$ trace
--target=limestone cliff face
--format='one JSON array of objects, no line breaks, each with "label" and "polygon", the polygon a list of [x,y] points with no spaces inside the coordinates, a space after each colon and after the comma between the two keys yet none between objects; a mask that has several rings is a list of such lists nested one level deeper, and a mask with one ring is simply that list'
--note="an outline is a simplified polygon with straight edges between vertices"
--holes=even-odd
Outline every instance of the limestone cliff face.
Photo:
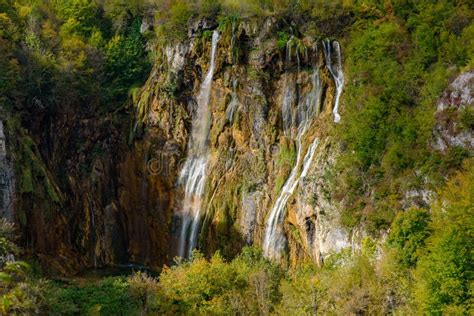
[{"label": "limestone cliff face", "polygon": [[472,113],[474,106],[474,71],[470,71],[459,75],[450,85],[438,102],[436,115],[437,123],[433,132],[434,136],[433,146],[436,150],[445,151],[449,148],[455,146],[461,147],[470,150],[474,149],[474,138],[472,134],[471,126],[465,126],[461,117],[463,114]]},{"label": "limestone cliff face", "polygon": [[[262,22],[246,21],[239,23],[229,30],[223,30],[218,46],[216,68],[212,85],[210,103],[212,121],[209,139],[210,155],[205,190],[201,207],[202,219],[198,247],[207,254],[219,250],[228,256],[234,255],[246,244],[262,245],[269,214],[296,162],[296,129],[299,120],[298,105],[314,88],[313,74],[318,70],[321,83],[320,100],[316,114],[309,119],[309,128],[302,138],[302,153],[306,152],[313,141],[318,138],[320,142],[306,176],[299,181],[296,189],[286,203],[287,211],[282,225],[287,241],[284,262],[295,264],[304,260],[321,261],[321,256],[350,245],[348,232],[338,225],[338,204],[331,200],[331,190],[326,181],[336,157],[337,147],[331,135],[333,123],[332,112],[336,93],[334,81],[326,65],[322,42],[310,38],[294,39],[301,46],[278,48],[276,35],[279,26],[270,18]],[[144,125],[145,134],[134,142],[134,157],[140,150],[142,163],[147,160],[149,181],[158,181],[161,202],[156,211],[164,216],[163,221],[168,225],[169,257],[175,255],[178,221],[173,220],[173,214],[179,214],[184,192],[177,182],[180,164],[186,157],[191,121],[196,109],[196,98],[203,75],[209,67],[210,41],[203,23],[193,29],[188,40],[164,49],[161,63],[156,66],[136,103],[139,116]],[[160,162],[159,170],[150,170],[156,158]],[[288,116],[296,123],[288,128],[285,122]],[[163,248],[158,244],[152,252]]]},{"label": "limestone cliff face", "polygon": [[[105,115],[80,105],[54,109],[38,106],[30,118],[20,124],[10,122],[5,132],[9,160],[2,160],[3,168],[15,166],[15,174],[16,194],[2,200],[15,200],[15,219],[26,252],[38,258],[46,273],[71,274],[88,267],[97,267],[122,263],[137,263],[158,269],[176,257],[180,226],[179,216],[185,192],[178,181],[187,154],[193,118],[196,114],[197,98],[202,80],[209,68],[212,31],[218,27],[204,20],[190,27],[188,39],[159,50],[156,63],[147,81],[133,101],[133,107],[120,109]],[[261,20],[236,21],[219,27],[220,39],[217,47],[215,68],[210,95],[211,124],[208,138],[209,152],[197,247],[208,255],[219,249],[226,256],[234,256],[245,244],[263,245],[269,216],[293,171],[298,175],[295,188],[285,199],[282,218],[277,227],[284,237],[282,263],[294,265],[306,260],[319,261],[329,253],[350,245],[350,235],[339,224],[338,204],[333,199],[327,179],[334,176],[332,167],[337,158],[338,145],[332,134],[336,87],[333,76],[328,68],[321,39],[292,37],[282,45],[276,34],[282,26],[272,18]],[[303,115],[310,105],[316,107],[308,118]],[[316,143],[317,147],[307,164],[306,158]],[[304,134],[299,132],[302,121],[306,122]]]},{"label": "limestone cliff face", "polygon": [[5,218],[10,221],[14,221],[14,198],[15,178],[11,160],[7,147],[5,132],[3,121],[0,121],[0,218]]},{"label": "limestone cliff face", "polygon": [[[46,273],[71,274],[86,268],[125,263],[137,263],[158,269],[171,262],[178,253],[182,209],[185,191],[179,177],[188,154],[193,123],[198,107],[197,99],[202,82],[210,66],[212,32],[217,29],[219,33],[209,103],[211,123],[206,143],[208,150],[203,194],[199,197],[200,215],[197,248],[208,255],[218,251],[231,258],[245,245],[254,244],[265,248],[265,238],[271,230],[281,263],[294,266],[306,261],[321,262],[333,252],[349,247],[357,247],[365,233],[360,227],[350,232],[340,225],[340,198],[334,196],[331,180],[338,176],[334,167],[342,149],[335,135],[334,110],[338,93],[334,70],[329,66],[337,61],[327,53],[335,45],[325,39],[289,37],[285,43],[277,34],[284,27],[272,17],[262,20],[230,21],[219,26],[204,20],[190,25],[188,39],[156,50],[157,60],[145,84],[134,97],[132,105],[104,115],[81,103],[52,110],[43,106],[40,99],[34,98],[35,112],[21,124],[2,116],[0,123],[0,214],[16,222],[26,252],[38,258]],[[432,148],[443,151],[454,145],[472,149],[472,127],[456,125],[465,108],[472,109],[472,71],[457,78],[439,101]],[[407,192],[407,207],[415,200],[428,201],[431,191]],[[341,120],[352,119],[344,116],[344,93],[342,93]],[[269,229],[272,217],[277,225]]]},{"label": "limestone cliff face", "polygon": [[120,262],[128,259],[126,247],[125,213],[118,209],[117,195],[118,185],[118,162],[126,148],[121,140],[126,132],[123,113],[104,116],[64,108],[57,111],[47,110],[38,114],[30,121],[24,123],[28,128],[19,128],[12,120],[9,125],[9,148],[16,167],[17,184],[15,210],[16,223],[21,235],[21,241],[27,254],[34,255],[42,265],[45,273],[60,274],[68,274],[76,272],[84,268]]}]

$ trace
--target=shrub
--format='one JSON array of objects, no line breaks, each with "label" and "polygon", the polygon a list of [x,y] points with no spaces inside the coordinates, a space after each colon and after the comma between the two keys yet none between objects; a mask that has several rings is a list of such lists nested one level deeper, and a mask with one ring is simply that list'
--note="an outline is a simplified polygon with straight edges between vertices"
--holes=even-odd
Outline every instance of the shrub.
[{"label": "shrub", "polygon": [[129,291],[129,286],[125,278],[110,277],[102,280],[94,285],[94,283],[83,286],[67,285],[65,286],[58,283],[51,283],[45,292],[49,313],[57,315],[69,312],[70,313],[89,314],[100,313],[102,315],[134,315],[138,312],[139,302],[132,297]]},{"label": "shrub", "polygon": [[[13,241],[14,239],[14,225],[4,218],[0,218],[0,256],[3,257],[7,256],[11,254],[16,256],[19,252],[19,249]],[[2,259],[0,262],[0,269],[4,263]]]},{"label": "shrub", "polygon": [[107,44],[105,48],[106,62],[106,74],[109,79],[108,99],[112,100],[123,99],[131,86],[139,84],[144,81],[145,77],[149,70],[150,66],[144,47],[144,40],[139,31],[139,22],[137,19],[126,36],[120,35],[115,35]]},{"label": "shrub", "polygon": [[236,313],[251,314],[268,314],[279,297],[278,288],[278,283],[281,277],[281,273],[279,269],[263,258],[260,250],[253,248],[244,248],[241,255],[227,264],[217,252],[209,261],[202,257],[199,253],[195,252],[192,260],[164,270],[160,276],[158,302],[159,311],[163,313],[192,314],[232,314]]},{"label": "shrub", "polygon": [[157,300],[157,296],[159,288],[158,281],[154,278],[145,274],[147,273],[138,272],[128,278],[129,291],[133,299],[140,302],[141,308],[144,313],[148,312],[155,306],[153,305]]},{"label": "shrub", "polygon": [[402,265],[406,267],[414,267],[425,245],[426,238],[430,235],[429,227],[430,217],[429,213],[425,210],[414,208],[412,208],[406,211],[401,212],[397,215],[391,226],[390,232],[387,241],[388,245],[399,250],[399,259]]},{"label": "shrub", "polygon": [[474,129],[474,110],[472,107],[466,106],[462,109],[460,116],[460,121],[461,125],[464,130],[470,130]]},{"label": "shrub", "polygon": [[431,314],[469,314],[472,300],[472,256],[474,236],[474,185],[474,165],[473,160],[466,162],[464,169],[455,175],[440,192],[439,199],[433,206],[433,220],[429,227],[434,231],[426,241],[426,255],[420,258],[415,271],[415,290],[414,301],[419,312]]},{"label": "shrub", "polygon": [[169,7],[165,7],[157,11],[156,16],[157,20],[162,23],[157,30],[158,41],[160,39],[163,43],[174,42],[181,40],[185,38],[187,34],[188,22],[192,16],[193,12],[190,6],[187,1],[177,0],[172,3]]}]

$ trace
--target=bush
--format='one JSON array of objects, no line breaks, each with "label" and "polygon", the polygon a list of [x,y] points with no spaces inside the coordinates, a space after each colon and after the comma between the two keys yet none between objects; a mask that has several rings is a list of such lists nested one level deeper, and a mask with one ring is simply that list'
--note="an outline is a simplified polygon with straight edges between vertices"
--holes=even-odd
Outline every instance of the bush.
[{"label": "bush", "polygon": [[472,107],[466,106],[462,109],[460,116],[460,121],[461,125],[464,130],[470,130],[474,129],[474,110]]},{"label": "bush", "polygon": [[430,216],[426,210],[413,208],[399,213],[392,224],[387,241],[388,245],[399,250],[399,258],[402,265],[408,268],[415,266],[418,259],[421,254],[420,252],[424,249],[426,239],[430,234],[429,228]]},{"label": "bush", "polygon": [[[13,241],[14,239],[14,225],[4,218],[0,218],[0,257],[5,257],[9,255],[16,255],[19,253],[19,249]],[[0,262],[0,269],[4,263],[2,259]]]},{"label": "bush", "polygon": [[158,281],[154,278],[145,274],[147,273],[137,272],[132,276],[128,278],[129,291],[133,299],[141,303],[141,309],[145,314],[154,308],[154,304],[157,300],[158,290],[159,290]]},{"label": "bush", "polygon": [[111,101],[124,98],[127,94],[130,87],[142,83],[150,68],[150,64],[144,49],[145,42],[139,30],[140,25],[137,19],[130,29],[128,35],[115,35],[107,44],[105,48],[106,62],[106,75],[109,81],[108,97]]},{"label": "bush", "polygon": [[51,283],[45,292],[46,300],[48,304],[48,312],[54,315],[73,314],[78,313],[82,315],[88,315],[98,313],[102,315],[134,315],[138,314],[139,302],[130,295],[129,286],[125,278],[110,277],[102,280],[96,284],[90,284],[83,286],[67,285],[65,286],[58,283]]},{"label": "bush", "polygon": [[189,19],[192,17],[193,13],[190,6],[187,1],[177,0],[172,4],[168,7],[164,7],[157,11],[156,18],[161,25],[157,30],[157,35],[158,39],[163,43],[174,42],[182,40],[187,36],[188,24]]},{"label": "bush", "polygon": [[463,171],[454,176],[440,192],[440,198],[433,206],[433,220],[429,227],[434,231],[426,241],[426,255],[420,258],[415,271],[415,294],[414,299],[416,306],[420,313],[435,314],[469,314],[472,301],[472,258],[474,239],[474,164],[472,160],[466,163]]},{"label": "bush", "polygon": [[163,313],[176,314],[233,314],[237,313],[250,314],[268,314],[279,297],[278,284],[281,274],[280,270],[262,257],[261,251],[254,248],[244,248],[242,254],[227,264],[217,252],[209,261],[202,257],[199,253],[195,252],[192,260],[164,270],[160,276],[158,301],[159,311]]}]

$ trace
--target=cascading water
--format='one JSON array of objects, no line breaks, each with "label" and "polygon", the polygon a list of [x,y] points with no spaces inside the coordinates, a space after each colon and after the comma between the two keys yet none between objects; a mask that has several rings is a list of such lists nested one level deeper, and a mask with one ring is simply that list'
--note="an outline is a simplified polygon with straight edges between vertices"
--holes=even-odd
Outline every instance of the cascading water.
[{"label": "cascading water", "polygon": [[286,203],[298,185],[299,181],[306,176],[314,156],[319,141],[316,137],[308,148],[303,158],[302,138],[306,133],[314,117],[318,113],[320,106],[322,92],[319,74],[319,69],[317,69],[312,76],[312,80],[313,86],[310,92],[298,102],[296,120],[292,118],[291,109],[291,103],[293,99],[291,88],[286,87],[283,98],[282,107],[285,133],[289,133],[290,138],[294,136],[294,127],[296,127],[297,133],[296,137],[297,153],[297,160],[276,201],[271,211],[267,222],[263,247],[265,256],[274,259],[279,259],[286,245],[286,239],[283,230],[282,224],[284,219]]},{"label": "cascading water", "polygon": [[237,79],[234,79],[232,83],[233,89],[231,93],[231,100],[226,110],[226,118],[228,122],[233,123],[234,119],[235,113],[239,105],[239,101],[237,93],[237,87],[238,83]]},{"label": "cascading water", "polygon": [[14,177],[13,169],[7,159],[6,139],[4,132],[3,121],[0,120],[0,218],[4,218],[11,222],[14,220],[13,207]]},{"label": "cascading water", "polygon": [[[340,45],[337,41],[332,42],[328,39],[323,41],[324,52],[326,64],[327,67],[333,77],[336,87],[336,93],[334,106],[333,111],[334,118],[334,122],[339,123],[341,118],[338,111],[340,98],[344,84],[344,76],[342,68]],[[336,66],[332,62],[333,57],[332,54],[333,49],[336,53]]]},{"label": "cascading water", "polygon": [[196,245],[198,229],[200,222],[200,216],[201,200],[205,186],[207,165],[209,156],[208,149],[208,141],[211,122],[211,114],[209,106],[211,87],[215,65],[215,58],[219,36],[218,32],[214,30],[212,38],[211,59],[209,69],[201,85],[199,93],[197,97],[197,108],[192,123],[192,129],[187,158],[181,171],[179,179],[179,183],[184,186],[185,197],[180,215],[182,219],[179,240],[178,252],[179,256],[184,258],[189,256]]}]

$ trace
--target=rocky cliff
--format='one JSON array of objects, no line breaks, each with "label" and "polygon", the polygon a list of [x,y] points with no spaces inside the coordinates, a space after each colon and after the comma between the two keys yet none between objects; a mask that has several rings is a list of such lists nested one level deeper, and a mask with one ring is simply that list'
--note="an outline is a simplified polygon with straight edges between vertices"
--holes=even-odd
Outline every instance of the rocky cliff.
[{"label": "rocky cliff", "polygon": [[[210,120],[203,139],[206,147],[202,194],[191,197],[198,206],[196,247],[208,255],[218,250],[225,256],[232,257],[246,244],[261,245],[269,257],[274,257],[285,265],[295,266],[307,260],[320,263],[333,252],[349,247],[357,247],[365,232],[360,228],[349,230],[340,223],[341,197],[335,197],[332,180],[338,176],[334,165],[342,148],[334,134],[338,119],[351,120],[344,115],[344,40],[340,44],[333,39],[292,36],[283,42],[278,35],[281,23],[271,18],[233,21],[218,26],[203,20],[190,26],[187,40],[158,49],[156,62],[145,85],[133,97],[132,106],[104,115],[78,110],[58,110],[52,113],[42,108],[35,118],[23,123],[27,130],[12,122],[8,127],[6,147],[0,124],[0,162],[6,173],[1,183],[3,191],[2,212],[11,214],[11,188],[16,182],[15,214],[26,250],[37,256],[47,272],[66,274],[85,268],[122,263],[136,263],[159,269],[177,255],[183,228],[183,205],[186,201],[186,189],[180,178],[191,153],[195,125],[200,123],[200,92],[214,55],[215,60],[207,105]],[[434,145],[441,150],[453,143],[472,147],[472,135],[465,131],[450,136],[450,124],[437,126]],[[439,117],[448,107],[446,102],[455,98],[447,94],[439,104]],[[212,55],[212,31],[220,34]],[[453,88],[467,80],[472,83],[472,76],[453,82]],[[472,84],[463,84],[470,89],[468,106],[472,106]],[[18,165],[15,178],[10,171],[13,161]]]},{"label": "rocky cliff", "polygon": [[[337,146],[331,136],[334,117],[333,111],[337,94],[335,81],[327,62],[337,63],[337,56],[324,51],[323,41],[309,38],[291,38],[284,47],[278,46],[276,35],[279,26],[271,17],[263,21],[243,21],[221,31],[221,37],[217,45],[216,62],[209,102],[211,120],[208,138],[209,153],[204,192],[200,200],[200,231],[198,235],[198,248],[209,254],[219,249],[224,255],[232,257],[246,244],[263,245],[270,213],[294,171],[298,177],[294,182],[295,187],[286,199],[278,225],[283,237],[283,261],[292,264],[305,260],[319,260],[330,252],[350,245],[349,233],[338,224],[338,204],[331,200],[331,189],[325,179],[330,176],[331,168],[336,156]],[[211,50],[210,26],[203,23],[191,29],[189,40],[166,48],[136,102],[138,117],[137,125],[143,129],[143,134],[135,139],[131,155],[123,165],[128,180],[136,177],[128,173],[131,167],[141,170],[148,186],[155,186],[147,196],[162,202],[146,211],[161,214],[155,221],[163,228],[148,227],[148,234],[161,236],[150,252],[173,257],[177,252],[184,192],[178,178],[186,158],[192,131],[193,118],[199,115],[197,99],[202,81],[210,66]],[[131,189],[140,183],[128,183],[122,192],[128,198]],[[310,160],[309,150],[317,140],[318,144]],[[162,241],[170,248],[164,251]],[[143,249],[138,242],[135,249]],[[308,161],[303,167],[303,158]],[[129,166],[134,158],[134,167]],[[331,47],[335,44],[327,40]]]}]

